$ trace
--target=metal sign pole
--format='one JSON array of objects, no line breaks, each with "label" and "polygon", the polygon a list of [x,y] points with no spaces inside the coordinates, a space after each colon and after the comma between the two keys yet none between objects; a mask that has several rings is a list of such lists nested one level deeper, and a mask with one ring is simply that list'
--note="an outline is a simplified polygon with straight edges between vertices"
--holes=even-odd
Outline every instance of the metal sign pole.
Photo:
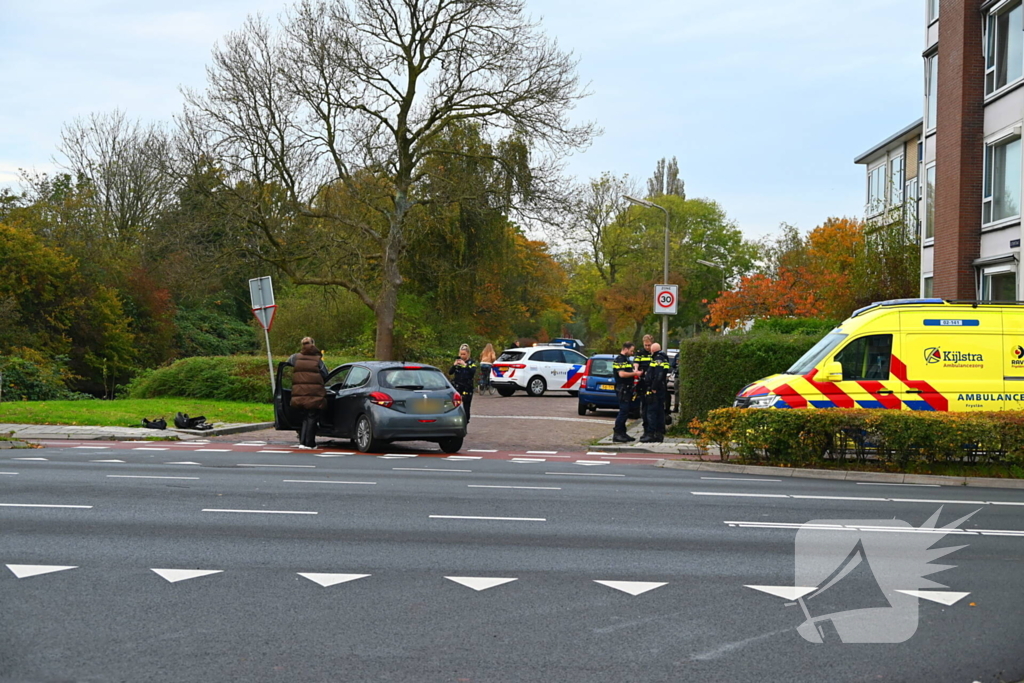
[{"label": "metal sign pole", "polygon": [[272,395],[276,395],[275,377],[269,337],[269,331],[265,328],[264,330],[266,343],[268,363],[269,372],[272,391]]}]

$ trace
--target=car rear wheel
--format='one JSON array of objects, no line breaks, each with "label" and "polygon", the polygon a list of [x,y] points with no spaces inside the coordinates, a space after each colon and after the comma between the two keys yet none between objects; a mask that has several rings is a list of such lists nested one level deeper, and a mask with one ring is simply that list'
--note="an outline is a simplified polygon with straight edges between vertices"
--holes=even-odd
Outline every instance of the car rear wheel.
[{"label": "car rear wheel", "polygon": [[439,446],[443,452],[451,454],[459,452],[463,445],[464,439],[461,437],[452,437],[440,440],[439,442]]},{"label": "car rear wheel", "polygon": [[543,395],[546,390],[546,382],[542,377],[536,376],[531,378],[527,385],[527,394],[533,397],[538,397]]},{"label": "car rear wheel", "polygon": [[578,397],[579,393],[579,391],[577,390],[573,390],[568,392],[568,394],[572,397]]},{"label": "car rear wheel", "polygon": [[578,405],[578,415],[583,416],[587,414],[588,410],[587,411],[587,406],[583,402],[579,402]]},{"label": "car rear wheel", "polygon": [[499,395],[503,397],[511,397],[515,392],[515,388],[507,386],[497,386],[496,389]]},{"label": "car rear wheel", "polygon": [[354,441],[356,448],[361,452],[379,452],[383,444],[374,437],[372,425],[369,419],[366,415],[361,415],[358,419],[356,427],[356,433]]}]

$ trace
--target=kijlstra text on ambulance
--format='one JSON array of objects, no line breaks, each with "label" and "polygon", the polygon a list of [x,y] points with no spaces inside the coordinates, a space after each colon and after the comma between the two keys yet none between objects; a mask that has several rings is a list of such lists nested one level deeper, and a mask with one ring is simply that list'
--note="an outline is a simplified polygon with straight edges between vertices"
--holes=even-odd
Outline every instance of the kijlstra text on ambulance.
[{"label": "kijlstra text on ambulance", "polygon": [[759,380],[745,387],[736,398],[735,407],[790,409],[809,408],[856,408],[929,411],[991,411],[1024,409],[1024,305],[998,302],[957,302],[938,299],[905,299],[876,303],[857,311],[814,346],[786,372]]}]

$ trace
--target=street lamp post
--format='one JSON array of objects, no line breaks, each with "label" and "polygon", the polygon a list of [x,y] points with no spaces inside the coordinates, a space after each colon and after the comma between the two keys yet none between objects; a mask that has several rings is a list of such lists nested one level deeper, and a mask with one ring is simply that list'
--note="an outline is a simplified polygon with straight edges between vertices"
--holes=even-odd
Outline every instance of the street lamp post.
[{"label": "street lamp post", "polygon": [[[648,201],[635,198],[628,195],[622,195],[626,200],[634,204],[650,208],[656,208],[665,213],[664,255],[663,284],[669,284],[669,211],[663,207]],[[668,321],[667,316],[662,315],[662,334],[661,345],[663,350],[667,350],[668,346]]]}]

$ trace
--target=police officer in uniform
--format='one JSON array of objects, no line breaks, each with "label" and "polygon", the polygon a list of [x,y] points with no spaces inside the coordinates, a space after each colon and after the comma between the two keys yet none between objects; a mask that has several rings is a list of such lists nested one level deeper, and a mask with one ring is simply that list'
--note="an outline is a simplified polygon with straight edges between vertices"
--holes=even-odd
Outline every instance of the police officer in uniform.
[{"label": "police officer in uniform", "polygon": [[467,425],[469,421],[474,389],[474,381],[477,365],[470,355],[470,349],[468,344],[462,344],[459,351],[459,355],[447,373],[452,377],[452,386],[461,394]]},{"label": "police officer in uniform", "polygon": [[642,338],[643,349],[636,354],[633,359],[634,370],[640,372],[633,400],[642,419],[645,434],[655,431],[647,422],[647,397],[648,391],[647,374],[651,361],[653,337],[648,334]]},{"label": "police officer in uniform", "polygon": [[668,397],[668,389],[667,385],[670,368],[670,362],[667,354],[661,351],[661,344],[654,343],[651,347],[651,359],[648,371],[645,375],[647,392],[646,401],[646,410],[644,418],[644,433],[639,442],[644,443],[662,442],[664,438],[665,424],[665,410]]},{"label": "police officer in uniform", "polygon": [[632,406],[634,391],[634,380],[640,375],[640,371],[636,370],[630,356],[633,352],[635,345],[631,342],[625,342],[622,346],[620,354],[613,361],[612,367],[615,383],[615,389],[618,402],[618,413],[614,428],[613,443],[626,443],[635,440],[626,433],[626,423]]}]

